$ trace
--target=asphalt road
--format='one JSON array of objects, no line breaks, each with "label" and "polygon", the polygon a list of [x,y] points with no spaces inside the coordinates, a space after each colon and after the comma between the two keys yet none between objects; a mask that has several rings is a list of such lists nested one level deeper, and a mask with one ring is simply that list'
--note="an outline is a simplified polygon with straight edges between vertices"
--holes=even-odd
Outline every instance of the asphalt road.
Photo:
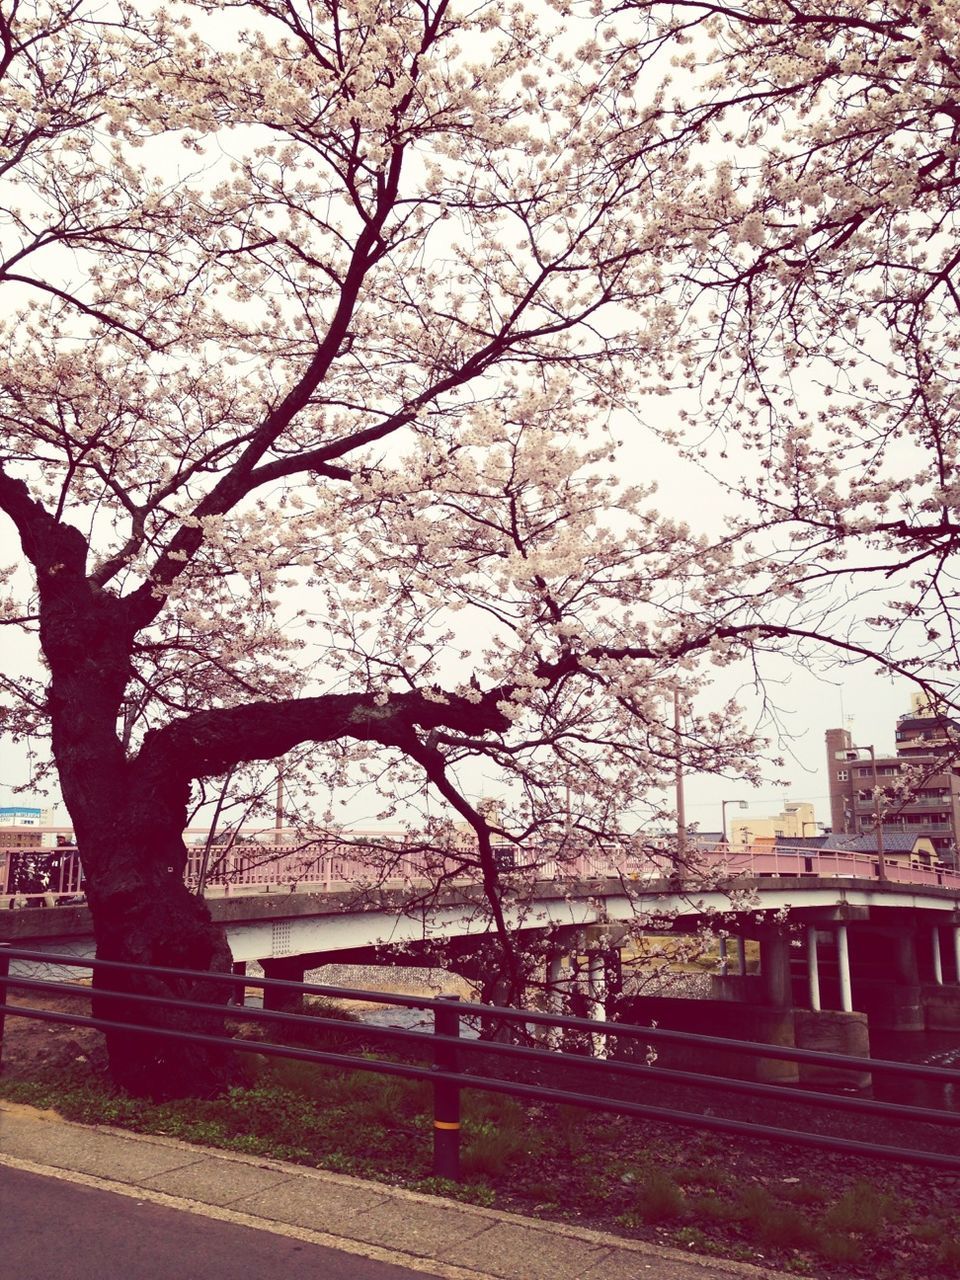
[{"label": "asphalt road", "polygon": [[0,1276],[5,1280],[422,1280],[424,1274],[340,1251],[58,1179],[0,1166]]}]

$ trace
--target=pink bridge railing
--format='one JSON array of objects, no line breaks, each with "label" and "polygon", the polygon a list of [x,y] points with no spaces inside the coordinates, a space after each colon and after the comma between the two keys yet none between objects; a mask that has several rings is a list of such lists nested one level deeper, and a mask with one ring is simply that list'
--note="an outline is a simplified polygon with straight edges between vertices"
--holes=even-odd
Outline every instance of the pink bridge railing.
[{"label": "pink bridge railing", "polygon": [[[476,882],[477,874],[454,854],[411,849],[403,832],[351,831],[348,837],[331,837],[297,843],[275,842],[270,832],[226,846],[213,846],[205,856],[202,843],[190,843],[185,879],[195,889],[203,872],[205,893],[210,896],[290,890],[295,887],[321,893],[363,884],[393,886],[429,884],[441,876],[458,883]],[[683,873],[687,885],[738,879],[797,877],[814,880],[854,879],[879,881],[877,854],[824,849],[815,850],[763,845],[732,847],[709,845],[696,850],[696,869]],[[505,845],[494,850],[502,867],[543,880],[587,881],[617,879],[630,887],[662,881],[672,873],[669,853],[619,846],[559,856],[547,848],[521,849]],[[75,848],[0,849],[0,907],[55,904],[83,895],[83,873]],[[903,855],[884,857],[885,878],[889,883],[960,889],[960,871],[924,864]],[[16,878],[23,882],[24,858],[28,859],[30,892],[17,892]],[[13,875],[14,858],[20,858],[20,877]]]}]

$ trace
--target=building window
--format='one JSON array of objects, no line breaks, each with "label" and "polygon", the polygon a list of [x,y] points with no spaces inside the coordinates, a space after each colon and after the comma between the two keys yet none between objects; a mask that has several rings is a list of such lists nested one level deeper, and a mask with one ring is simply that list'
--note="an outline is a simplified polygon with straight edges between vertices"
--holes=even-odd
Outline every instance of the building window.
[{"label": "building window", "polygon": [[849,780],[849,771],[846,769],[842,769],[837,771],[837,782],[845,782]]}]

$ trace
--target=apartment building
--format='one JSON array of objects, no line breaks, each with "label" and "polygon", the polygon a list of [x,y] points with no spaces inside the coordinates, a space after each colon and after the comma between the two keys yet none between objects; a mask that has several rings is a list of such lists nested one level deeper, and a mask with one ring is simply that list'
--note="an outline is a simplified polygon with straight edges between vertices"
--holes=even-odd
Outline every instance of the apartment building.
[{"label": "apartment building", "polygon": [[896,745],[894,754],[871,753],[868,745],[856,743],[847,729],[831,729],[826,732],[826,745],[832,832],[846,836],[873,832],[878,817],[874,789],[880,789],[880,812],[884,833],[900,832],[929,839],[942,862],[956,864],[960,815],[960,727],[946,717],[932,715],[916,700],[910,712],[898,718],[895,735]]}]

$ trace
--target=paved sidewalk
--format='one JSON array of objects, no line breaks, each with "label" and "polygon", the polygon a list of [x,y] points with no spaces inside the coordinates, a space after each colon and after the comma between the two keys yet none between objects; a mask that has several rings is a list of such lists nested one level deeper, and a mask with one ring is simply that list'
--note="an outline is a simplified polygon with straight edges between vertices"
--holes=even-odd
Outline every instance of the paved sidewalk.
[{"label": "paved sidewalk", "polygon": [[[680,1253],[586,1229],[544,1222],[278,1161],[212,1150],[167,1138],[70,1123],[51,1113],[0,1101],[0,1165],[62,1179],[171,1208],[253,1228],[407,1268],[419,1274],[457,1280],[788,1280],[781,1272],[717,1259],[699,1260]],[[16,1214],[4,1213],[5,1232],[16,1230]]]}]

